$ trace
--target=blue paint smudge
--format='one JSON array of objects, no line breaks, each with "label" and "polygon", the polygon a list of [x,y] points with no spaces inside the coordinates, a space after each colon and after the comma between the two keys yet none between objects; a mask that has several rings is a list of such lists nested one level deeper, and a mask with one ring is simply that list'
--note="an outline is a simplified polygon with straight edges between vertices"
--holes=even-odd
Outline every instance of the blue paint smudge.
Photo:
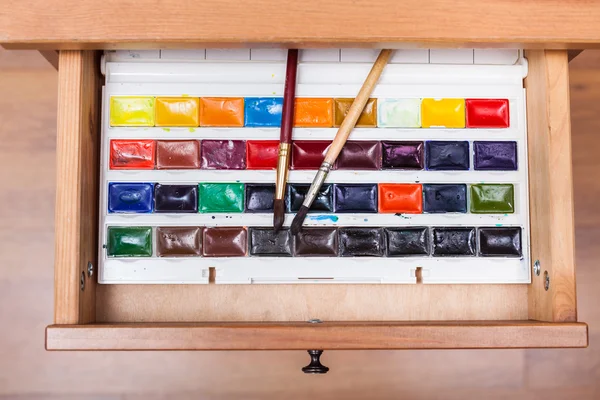
[{"label": "blue paint smudge", "polygon": [[496,227],[501,227],[504,225],[500,224],[495,224]]},{"label": "blue paint smudge", "polygon": [[334,222],[334,223],[338,221],[338,216],[332,215],[309,215],[307,216],[310,220],[317,221],[329,221]]}]

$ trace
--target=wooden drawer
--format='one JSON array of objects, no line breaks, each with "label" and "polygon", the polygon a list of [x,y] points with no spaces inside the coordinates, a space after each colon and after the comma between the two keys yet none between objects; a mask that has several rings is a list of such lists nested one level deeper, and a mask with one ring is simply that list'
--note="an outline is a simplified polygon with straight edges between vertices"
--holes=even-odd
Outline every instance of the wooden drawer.
[{"label": "wooden drawer", "polygon": [[[587,347],[587,325],[577,321],[574,255],[574,238],[567,50],[528,50],[529,74],[526,80],[531,224],[531,254],[536,263],[531,285],[254,285],[242,286],[220,285],[97,285],[98,191],[100,131],[99,127],[101,78],[97,51],[60,51],[58,116],[55,289],[55,322],[46,330],[46,347],[50,350],[176,350],[393,349]],[[308,323],[317,317],[323,323]]]}]

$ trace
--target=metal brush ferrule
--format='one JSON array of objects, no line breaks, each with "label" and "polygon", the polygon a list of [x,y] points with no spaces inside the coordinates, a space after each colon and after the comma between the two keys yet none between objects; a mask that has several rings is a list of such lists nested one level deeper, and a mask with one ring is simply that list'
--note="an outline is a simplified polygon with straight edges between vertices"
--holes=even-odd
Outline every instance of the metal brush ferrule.
[{"label": "metal brush ferrule", "polygon": [[323,162],[320,167],[308,191],[304,200],[303,205],[309,208],[312,204],[317,196],[332,166],[333,165],[327,162]]},{"label": "metal brush ferrule", "polygon": [[289,165],[291,143],[280,143],[279,148],[277,168],[276,177],[276,186],[275,199],[281,200],[284,199]]}]

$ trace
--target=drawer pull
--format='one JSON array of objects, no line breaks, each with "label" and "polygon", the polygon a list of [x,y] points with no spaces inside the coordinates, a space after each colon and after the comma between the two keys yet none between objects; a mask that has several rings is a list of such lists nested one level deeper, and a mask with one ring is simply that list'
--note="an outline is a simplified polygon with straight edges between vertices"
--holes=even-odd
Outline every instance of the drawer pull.
[{"label": "drawer pull", "polygon": [[320,360],[323,350],[307,350],[308,354],[309,354],[311,359],[309,365],[302,368],[302,371],[307,374],[324,374],[328,372],[329,368],[321,364]]}]

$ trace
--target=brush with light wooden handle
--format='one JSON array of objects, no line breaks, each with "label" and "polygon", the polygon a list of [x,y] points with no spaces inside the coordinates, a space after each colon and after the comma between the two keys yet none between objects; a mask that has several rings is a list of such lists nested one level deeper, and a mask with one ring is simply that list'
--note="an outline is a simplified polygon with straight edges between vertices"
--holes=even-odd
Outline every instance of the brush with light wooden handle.
[{"label": "brush with light wooden handle", "polygon": [[296,234],[300,231],[301,227],[310,207],[315,199],[329,172],[347,140],[352,130],[355,126],[384,68],[388,62],[393,51],[386,49],[381,51],[350,108],[325,156],[324,160],[321,165],[307,193],[300,209],[294,218],[290,229],[292,234]]}]

